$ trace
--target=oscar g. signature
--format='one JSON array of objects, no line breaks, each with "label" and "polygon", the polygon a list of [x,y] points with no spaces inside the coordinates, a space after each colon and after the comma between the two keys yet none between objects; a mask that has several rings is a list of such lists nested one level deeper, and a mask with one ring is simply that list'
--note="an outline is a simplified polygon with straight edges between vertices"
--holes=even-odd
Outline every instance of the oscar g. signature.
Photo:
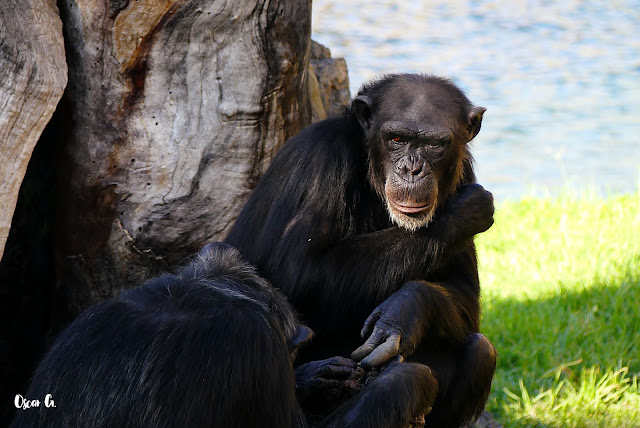
[{"label": "oscar g. signature", "polygon": [[37,399],[28,399],[19,394],[16,394],[14,401],[15,408],[24,410],[32,408],[39,408],[43,404],[48,408],[52,408],[56,407],[53,398],[51,394],[47,394],[44,399],[44,403]]}]

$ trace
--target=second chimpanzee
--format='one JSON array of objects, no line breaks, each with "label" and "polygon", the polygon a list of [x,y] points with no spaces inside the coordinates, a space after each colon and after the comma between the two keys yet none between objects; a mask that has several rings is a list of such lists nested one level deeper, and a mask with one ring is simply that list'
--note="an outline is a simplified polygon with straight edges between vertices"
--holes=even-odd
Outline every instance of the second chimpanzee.
[{"label": "second chimpanzee", "polygon": [[435,373],[440,388],[431,413],[426,417],[426,426],[457,427],[479,415],[488,396],[496,362],[495,348],[479,331],[479,284],[473,236],[493,225],[493,196],[476,183],[468,144],[480,130],[484,107],[474,107],[462,91],[449,80],[429,75],[401,74],[387,76],[364,86],[343,115],[311,125],[284,145],[253,192],[227,238],[259,271],[284,293],[318,336],[303,360],[350,354],[365,367],[378,366],[397,354],[429,365]]},{"label": "second chimpanzee", "polygon": [[[41,401],[40,405],[18,410],[12,427],[177,427],[246,427],[303,428],[308,424],[300,409],[299,401],[312,400],[327,385],[347,383],[356,363],[339,357],[302,364],[294,373],[291,353],[310,336],[311,330],[299,324],[287,300],[241,259],[238,251],[226,244],[214,243],[204,248],[193,262],[174,275],[162,275],[115,298],[89,308],[63,332],[37,369],[25,399]],[[391,366],[343,405],[316,425],[323,427],[390,427],[403,428],[432,405],[435,380],[428,367],[416,363],[399,363]]]}]

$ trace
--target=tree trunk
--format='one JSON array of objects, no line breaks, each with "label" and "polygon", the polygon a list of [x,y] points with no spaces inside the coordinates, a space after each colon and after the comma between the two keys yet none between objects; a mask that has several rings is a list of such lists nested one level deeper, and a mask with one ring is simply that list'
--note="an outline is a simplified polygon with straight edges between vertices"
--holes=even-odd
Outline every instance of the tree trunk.
[{"label": "tree trunk", "polygon": [[62,0],[60,4],[64,25],[69,71],[69,85],[64,98],[64,115],[70,124],[61,136],[64,142],[58,188],[60,194],[57,227],[58,299],[62,299],[71,317],[87,306],[182,260],[209,241],[223,239],[247,197],[282,143],[311,121],[308,81],[311,5],[309,0],[238,0],[234,1],[176,0]]},{"label": "tree trunk", "polygon": [[21,183],[24,177],[31,154],[42,132],[52,116],[67,83],[67,73],[61,23],[55,0],[1,0],[0,5],[0,96],[0,259],[2,259],[5,245],[8,237]]}]

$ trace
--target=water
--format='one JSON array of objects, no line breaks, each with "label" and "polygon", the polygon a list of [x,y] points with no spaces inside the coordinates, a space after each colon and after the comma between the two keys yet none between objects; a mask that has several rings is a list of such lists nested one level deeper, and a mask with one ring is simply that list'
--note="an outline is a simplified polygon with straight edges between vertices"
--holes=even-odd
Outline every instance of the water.
[{"label": "water", "polygon": [[497,199],[516,198],[529,194],[556,193],[568,188],[581,192],[594,189],[603,194],[633,192],[640,186],[640,1],[473,1],[316,0],[313,4],[313,38],[331,49],[333,56],[346,58],[349,69],[352,96],[363,82],[381,74],[395,72],[421,72],[447,76],[461,86],[474,103],[488,108],[481,132],[472,144],[479,182],[492,191]]}]

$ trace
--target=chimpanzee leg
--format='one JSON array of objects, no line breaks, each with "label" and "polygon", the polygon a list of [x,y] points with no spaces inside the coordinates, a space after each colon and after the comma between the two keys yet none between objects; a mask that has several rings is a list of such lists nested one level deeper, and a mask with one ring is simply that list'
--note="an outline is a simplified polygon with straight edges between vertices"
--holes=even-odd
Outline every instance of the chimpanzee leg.
[{"label": "chimpanzee leg", "polygon": [[433,410],[425,419],[425,427],[459,427],[468,422],[477,418],[483,410],[489,395],[492,380],[496,364],[496,352],[494,347],[486,337],[479,333],[473,333],[468,336],[465,344],[456,356],[450,353],[449,358],[442,358],[442,353],[437,359],[429,358],[429,364],[436,374],[440,384],[439,394],[433,406]]}]

